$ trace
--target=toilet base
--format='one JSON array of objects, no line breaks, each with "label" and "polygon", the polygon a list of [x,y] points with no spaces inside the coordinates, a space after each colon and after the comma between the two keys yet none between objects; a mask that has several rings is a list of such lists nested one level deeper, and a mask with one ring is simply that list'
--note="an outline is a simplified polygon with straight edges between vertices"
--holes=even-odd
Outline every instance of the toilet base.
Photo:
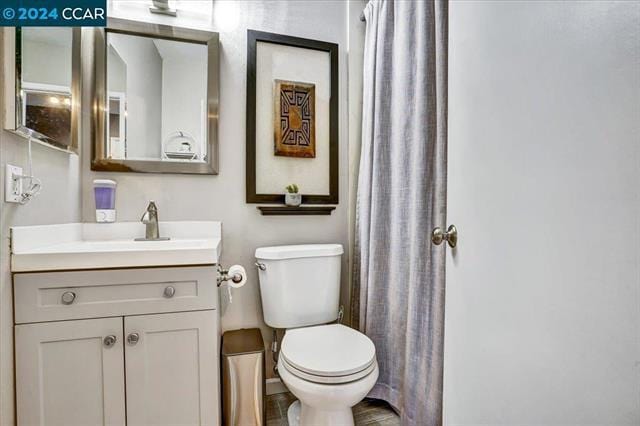
[{"label": "toilet base", "polygon": [[321,426],[325,425],[330,426],[336,425],[343,426],[354,426],[354,421],[351,408],[339,410],[333,410],[329,411],[315,408],[307,405],[304,405],[298,400],[290,405],[287,415],[289,426]]},{"label": "toilet base", "polygon": [[291,373],[285,359],[281,357],[278,370],[283,382],[294,396],[299,399],[290,406],[287,414],[289,425],[296,426],[354,426],[352,407],[362,400],[374,386],[379,374],[377,362],[372,372],[363,378],[348,383],[330,384],[316,383],[299,378]]},{"label": "toilet base", "polygon": [[300,407],[301,405],[299,400],[297,400],[291,404],[288,409],[287,414],[288,422],[289,426],[299,426],[300,424]]}]

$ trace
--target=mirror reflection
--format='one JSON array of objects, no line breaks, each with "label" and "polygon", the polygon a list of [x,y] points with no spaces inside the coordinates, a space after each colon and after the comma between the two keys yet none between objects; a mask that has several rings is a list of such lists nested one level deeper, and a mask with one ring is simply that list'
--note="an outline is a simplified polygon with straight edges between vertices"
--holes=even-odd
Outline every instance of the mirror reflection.
[{"label": "mirror reflection", "polygon": [[72,147],[72,68],[73,46],[73,29],[64,27],[23,27],[17,32],[19,45],[17,50],[19,102],[17,110],[17,129],[23,133],[32,132],[38,138],[66,148]]},{"label": "mirror reflection", "polygon": [[187,162],[207,162],[207,70],[208,52],[206,44],[194,43],[113,32],[107,32],[107,92],[108,114],[106,152],[109,159]]}]

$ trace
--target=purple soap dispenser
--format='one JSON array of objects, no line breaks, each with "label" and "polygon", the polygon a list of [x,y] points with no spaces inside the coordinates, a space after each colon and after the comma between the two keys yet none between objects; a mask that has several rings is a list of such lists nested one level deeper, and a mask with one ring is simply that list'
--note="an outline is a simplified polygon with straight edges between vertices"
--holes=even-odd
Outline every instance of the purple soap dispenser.
[{"label": "purple soap dispenser", "polygon": [[115,198],[115,195],[117,183],[115,181],[106,179],[96,179],[93,181],[94,187],[96,209],[96,222],[101,223],[110,223],[116,221]]}]

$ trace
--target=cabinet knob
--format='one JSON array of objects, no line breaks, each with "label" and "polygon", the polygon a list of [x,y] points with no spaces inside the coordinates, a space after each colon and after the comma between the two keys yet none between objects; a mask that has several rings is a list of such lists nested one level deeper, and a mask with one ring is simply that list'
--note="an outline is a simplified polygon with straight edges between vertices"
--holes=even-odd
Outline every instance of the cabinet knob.
[{"label": "cabinet knob", "polygon": [[72,304],[75,300],[76,296],[76,293],[71,291],[67,291],[62,294],[61,300],[64,305],[68,305]]},{"label": "cabinet knob", "polygon": [[165,298],[172,298],[175,294],[175,288],[172,286],[168,286],[164,289],[164,293],[163,293]]},{"label": "cabinet knob", "polygon": [[105,347],[111,347],[116,343],[117,339],[115,335],[108,335],[103,339],[103,343]]},{"label": "cabinet knob", "polygon": [[127,337],[127,343],[130,345],[136,345],[138,342],[140,337],[138,333],[130,333]]}]

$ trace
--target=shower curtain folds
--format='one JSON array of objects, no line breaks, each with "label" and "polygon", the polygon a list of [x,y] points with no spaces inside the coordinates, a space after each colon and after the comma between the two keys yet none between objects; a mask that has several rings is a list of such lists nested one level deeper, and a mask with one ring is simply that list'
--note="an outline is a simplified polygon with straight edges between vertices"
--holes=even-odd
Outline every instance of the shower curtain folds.
[{"label": "shower curtain folds", "polygon": [[354,288],[352,294],[352,322],[375,342],[381,377],[369,396],[387,400],[400,414],[403,425],[440,425],[442,420],[443,352],[445,283],[445,248],[431,245],[430,234],[434,226],[444,226],[446,209],[447,77],[448,6],[446,1],[405,1],[371,0],[364,10],[366,25],[363,83],[363,110],[362,143],[358,182],[354,269]]}]

